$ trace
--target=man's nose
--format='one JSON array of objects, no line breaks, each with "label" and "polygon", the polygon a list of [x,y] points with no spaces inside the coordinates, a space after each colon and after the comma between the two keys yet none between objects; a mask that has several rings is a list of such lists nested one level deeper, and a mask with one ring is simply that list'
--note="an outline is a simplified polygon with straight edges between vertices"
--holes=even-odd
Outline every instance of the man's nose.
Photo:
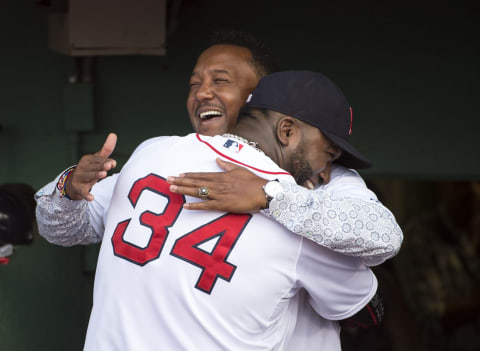
[{"label": "man's nose", "polygon": [[211,83],[212,82],[204,81],[199,86],[196,92],[196,99],[200,101],[212,99],[214,95],[213,91],[213,87]]}]

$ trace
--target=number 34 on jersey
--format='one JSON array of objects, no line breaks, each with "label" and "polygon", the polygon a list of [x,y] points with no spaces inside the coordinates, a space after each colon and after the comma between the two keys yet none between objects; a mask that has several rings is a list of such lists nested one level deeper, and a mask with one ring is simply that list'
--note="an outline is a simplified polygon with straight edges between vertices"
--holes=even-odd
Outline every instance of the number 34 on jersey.
[{"label": "number 34 on jersey", "polygon": [[[225,279],[228,283],[232,278],[237,267],[227,261],[228,257],[252,216],[248,214],[233,214],[229,213],[215,219],[178,238],[173,245],[170,255],[183,260],[200,268],[201,273],[194,287],[204,292],[210,294],[218,278]],[[169,229],[174,226],[177,219],[183,208],[185,201],[184,196],[169,192],[169,185],[164,178],[154,174],[150,174],[135,181],[127,197],[134,209],[144,191],[149,191],[167,198],[167,204],[163,212],[159,214],[146,210],[139,215],[139,223],[151,230],[151,236],[146,247],[140,247],[128,242],[124,238],[132,218],[125,218],[116,225],[111,241],[115,255],[137,265],[143,266],[159,258],[162,253],[163,246],[168,239]],[[217,239],[215,247],[211,252],[207,252],[198,247],[211,239]]]}]

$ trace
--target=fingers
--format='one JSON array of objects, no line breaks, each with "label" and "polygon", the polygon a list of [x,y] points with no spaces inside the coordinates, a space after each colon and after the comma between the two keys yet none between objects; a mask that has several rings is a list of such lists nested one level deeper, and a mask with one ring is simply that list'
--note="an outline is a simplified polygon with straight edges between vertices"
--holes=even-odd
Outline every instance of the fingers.
[{"label": "fingers", "polygon": [[[217,210],[221,209],[217,206],[216,207],[217,201],[212,198],[212,193],[210,190],[209,199],[204,201],[191,203],[184,203],[183,208],[190,210]],[[189,187],[183,186],[171,185],[170,190],[171,192],[189,196],[197,198],[200,198],[198,191],[199,187]],[[168,177],[171,178],[173,177]]]},{"label": "fingers", "polygon": [[93,155],[84,155],[79,161],[76,169],[82,171],[80,172],[108,171],[115,167],[116,167],[116,161],[113,159],[102,157],[95,154]]},{"label": "fingers", "polygon": [[[200,198],[198,191],[199,187],[189,186],[183,186],[171,185],[170,187],[170,191],[174,193]],[[209,199],[210,198],[212,198],[212,193],[210,189]]]},{"label": "fingers", "polygon": [[107,172],[105,171],[93,171],[87,172],[83,171],[85,172],[77,172],[77,174],[75,174],[75,181],[82,183],[88,184],[93,182],[94,183],[101,179],[105,178],[107,176]]},{"label": "fingers", "polygon": [[[180,175],[180,178],[190,179],[191,180],[204,182],[206,181],[210,181],[213,183],[223,180],[226,176],[226,172],[198,172],[196,173],[192,172],[190,173],[185,173]],[[246,170],[242,167],[232,163],[224,161],[217,157],[216,161],[219,166],[223,171],[244,170],[244,172],[250,172]],[[178,179],[171,180],[177,182],[182,182]],[[184,185],[179,183],[178,183],[180,185]]]},{"label": "fingers", "polygon": [[167,181],[169,184],[176,185],[180,187],[196,188],[198,190],[199,187],[205,186],[210,187],[215,185],[210,181],[209,176],[204,175],[208,173],[188,173],[183,176],[177,177],[173,177],[171,176],[167,177]]},{"label": "fingers", "polygon": [[[167,180],[170,184],[173,184],[181,186],[189,186],[194,187],[207,186],[214,187],[218,184],[226,181],[228,183],[234,181],[228,179],[232,176],[226,172],[200,172],[198,173],[187,173],[181,174],[177,177],[168,177]],[[232,166],[236,167],[235,165]]]},{"label": "fingers", "polygon": [[93,201],[94,199],[93,193],[92,195],[89,191],[90,190],[86,190],[79,192],[79,197],[76,199],[83,199],[89,201]]},{"label": "fingers", "polygon": [[216,207],[217,200],[209,200],[205,201],[192,203],[185,203],[183,206],[184,209],[193,210],[218,210],[220,209]]},{"label": "fingers", "polygon": [[110,156],[114,150],[117,140],[117,135],[114,133],[110,133],[107,138],[103,146],[95,155],[101,156],[106,158]]},{"label": "fingers", "polygon": [[70,198],[77,200],[84,199],[88,201],[93,201],[94,197],[90,192],[94,184],[107,176],[107,172],[116,166],[116,161],[107,157],[112,154],[116,144],[117,138],[115,133],[110,133],[106,139],[103,146],[97,153],[84,155],[79,161],[72,174],[68,179],[66,185],[66,191]]},{"label": "fingers", "polygon": [[[79,175],[75,173],[78,171],[75,169],[72,173],[67,179],[65,186],[66,193],[70,199],[75,200],[83,200],[92,201],[95,197],[89,192],[98,179],[93,176],[94,181],[87,182],[81,179],[79,179]],[[80,178],[83,176],[80,173]]]},{"label": "fingers", "polygon": [[221,168],[227,170],[223,172],[197,173],[186,173],[177,177],[167,177],[167,181],[170,185],[170,191],[180,194],[202,199],[198,192],[200,187],[207,187],[209,190],[208,200],[189,204],[185,204],[184,208],[200,210],[216,210],[235,213],[246,213],[259,210],[265,206],[265,194],[262,187],[266,180],[257,176],[245,168],[217,159],[217,162]]},{"label": "fingers", "polygon": [[88,201],[93,201],[94,197],[90,192],[94,184],[98,182],[101,179],[107,177],[107,171],[95,172],[79,172],[78,173],[76,169],[72,174],[71,178],[67,179],[66,190],[67,193],[72,199],[77,200],[84,199]]},{"label": "fingers", "polygon": [[243,168],[233,163],[227,162],[219,158],[216,158],[216,161],[218,165],[222,170],[227,171],[233,170],[237,168]]}]

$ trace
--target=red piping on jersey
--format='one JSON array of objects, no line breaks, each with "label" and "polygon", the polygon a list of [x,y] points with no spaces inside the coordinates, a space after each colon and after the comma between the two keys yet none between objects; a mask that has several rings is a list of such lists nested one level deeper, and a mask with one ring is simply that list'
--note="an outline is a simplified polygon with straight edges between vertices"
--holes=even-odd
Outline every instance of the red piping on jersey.
[{"label": "red piping on jersey", "polygon": [[201,139],[199,134],[197,132],[196,136],[199,141],[205,144],[209,147],[215,152],[221,156],[231,161],[236,163],[254,170],[262,173],[274,175],[290,175],[290,173],[286,172],[271,172],[259,169],[248,165],[234,159],[224,154],[219,151],[209,143]]},{"label": "red piping on jersey", "polygon": [[377,318],[376,320],[375,314],[372,310],[372,309],[369,304],[367,304],[367,308],[372,318],[374,325],[378,325]]}]

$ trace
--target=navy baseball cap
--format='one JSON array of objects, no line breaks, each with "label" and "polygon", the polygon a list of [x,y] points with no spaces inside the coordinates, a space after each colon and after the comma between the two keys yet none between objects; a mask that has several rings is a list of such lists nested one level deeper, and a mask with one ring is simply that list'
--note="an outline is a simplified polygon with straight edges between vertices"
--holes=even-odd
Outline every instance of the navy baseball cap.
[{"label": "navy baseball cap", "polygon": [[263,77],[248,99],[246,105],[250,107],[259,108],[275,111],[298,119],[316,127],[343,151],[341,156],[334,162],[349,168],[358,169],[363,169],[371,167],[371,162],[353,147],[349,142],[349,138],[352,132],[352,110],[342,91],[328,78],[320,73],[309,71],[285,71],[274,73]]}]

